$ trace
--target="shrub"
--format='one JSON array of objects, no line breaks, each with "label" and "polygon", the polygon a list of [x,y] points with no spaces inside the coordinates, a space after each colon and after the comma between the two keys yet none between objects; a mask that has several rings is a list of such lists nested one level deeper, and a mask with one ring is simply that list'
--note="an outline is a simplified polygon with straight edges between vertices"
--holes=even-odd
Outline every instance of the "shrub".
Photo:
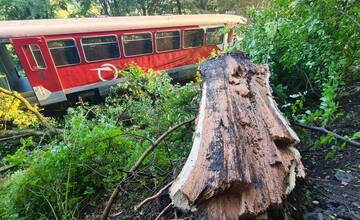
[{"label": "shrub", "polygon": [[[198,95],[196,84],[190,83],[183,86],[171,85],[171,80],[167,75],[160,73],[135,74],[125,82],[113,88],[105,104],[92,106],[84,105],[69,109],[65,119],[64,133],[53,139],[44,146],[36,146],[31,153],[19,154],[25,157],[7,157],[8,163],[14,160],[23,160],[19,169],[0,184],[0,218],[5,219],[74,219],[91,208],[97,206],[101,200],[101,196],[109,192],[131,166],[150,143],[148,139],[154,140],[171,126],[193,117],[197,111]],[[191,148],[192,126],[186,126],[171,134],[153,153],[143,164],[142,171],[157,178],[151,178],[139,175],[135,180],[150,186],[160,183],[165,177],[162,172],[168,172],[174,164],[182,160]],[[134,192],[134,201],[137,194],[144,195],[151,192],[145,190]],[[123,205],[132,204],[132,200],[122,201]],[[140,68],[134,66],[132,71],[138,71],[143,72]],[[26,151],[26,147],[21,147],[19,151]]]},{"label": "shrub", "polygon": [[277,0],[271,2],[267,8],[259,11],[253,8],[249,10],[250,24],[244,27],[237,27],[237,31],[244,40],[235,42],[233,49],[240,49],[248,53],[256,63],[268,63],[273,73],[272,81],[275,94],[279,97],[282,104],[291,103],[285,106],[297,105],[300,101],[291,97],[292,94],[302,94],[303,107],[296,106],[296,113],[292,115],[294,108],[289,108],[288,115],[294,119],[322,125],[328,125],[339,115],[338,102],[345,85],[360,80],[359,70],[354,67],[360,64],[360,39],[359,24],[355,21],[360,19],[359,11],[360,7],[355,0],[321,0],[317,1],[309,0]]}]

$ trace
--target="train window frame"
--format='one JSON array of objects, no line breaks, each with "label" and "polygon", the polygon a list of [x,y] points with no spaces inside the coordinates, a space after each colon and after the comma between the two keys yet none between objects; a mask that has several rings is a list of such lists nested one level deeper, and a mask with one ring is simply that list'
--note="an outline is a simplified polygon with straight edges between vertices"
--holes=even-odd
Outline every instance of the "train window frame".
[{"label": "train window frame", "polygon": [[[35,68],[30,65],[29,65],[33,71],[36,70],[43,70],[47,69],[47,65],[40,47],[39,44],[31,44],[27,45],[30,52],[33,60],[36,65],[36,68]],[[40,67],[37,58],[36,60],[36,55],[35,57],[34,52],[31,46],[33,46],[33,45],[37,46],[41,55],[41,57],[43,61],[44,65],[44,67]],[[30,63],[29,60],[28,63]]]},{"label": "train window frame", "polygon": [[[155,38],[154,36],[155,42],[155,47],[156,53],[164,53],[173,51],[177,51],[182,49],[182,34],[180,29],[171,29],[167,30],[163,30],[155,32]],[[175,32],[176,30],[179,34],[179,48],[177,49],[169,50],[159,51],[158,48],[157,39],[157,35],[158,33],[169,32]]]},{"label": "train window frame", "polygon": [[[124,57],[128,58],[131,57],[135,57],[145,55],[150,55],[154,53],[154,38],[153,33],[148,31],[149,32],[133,32],[125,33],[121,34],[121,44],[123,51],[122,50]],[[145,53],[133,55],[128,56],[127,54],[126,56],[124,41],[124,36],[129,35],[135,35],[137,34],[150,34],[151,38],[149,39],[151,39],[152,51],[151,53]]]},{"label": "train window frame", "polygon": [[[223,26],[210,26],[212,27],[208,27],[206,28],[205,37],[205,44],[208,46],[216,46],[220,44],[208,44],[207,37],[208,29],[220,29],[225,27]],[[219,45],[224,44],[224,38],[225,34],[222,34],[222,43],[219,43],[221,44]]]},{"label": "train window frame", "polygon": [[[53,39],[48,39],[46,42],[47,47],[49,51],[51,59],[52,59],[53,63],[56,68],[63,67],[78,65],[82,63],[82,59],[80,55],[80,52],[78,46],[77,40],[74,38],[57,38]],[[55,41],[60,41],[63,40],[73,40],[74,42],[75,47],[79,58],[79,62],[77,63],[68,64],[62,65],[57,66],[54,61],[52,53],[51,54],[51,49],[53,49],[48,46],[49,41],[50,42]]]},{"label": "train window frame", "polygon": [[[80,42],[81,46],[85,61],[88,63],[100,62],[102,61],[113,60],[121,58],[122,52],[120,46],[120,44],[118,36],[115,34],[112,34],[108,35],[100,35],[88,36],[84,36],[80,38]],[[85,38],[94,38],[107,37],[111,37],[109,36],[114,36],[116,40],[117,46],[119,52],[119,56],[114,58],[103,59],[99,60],[89,61],[86,56],[86,55],[84,48],[84,44],[85,46],[89,45],[93,45],[94,43],[91,44],[85,44],[81,41]],[[106,44],[104,43],[96,43],[94,44]]]},{"label": "train window frame", "polygon": [[[191,28],[183,29],[182,34],[183,35],[182,40],[182,48],[185,49],[189,49],[200,48],[204,46],[205,44],[205,33],[206,33],[205,29],[200,27],[201,28]],[[189,31],[190,30],[202,30],[203,34],[203,38],[202,45],[195,47],[185,47],[185,31]]]}]

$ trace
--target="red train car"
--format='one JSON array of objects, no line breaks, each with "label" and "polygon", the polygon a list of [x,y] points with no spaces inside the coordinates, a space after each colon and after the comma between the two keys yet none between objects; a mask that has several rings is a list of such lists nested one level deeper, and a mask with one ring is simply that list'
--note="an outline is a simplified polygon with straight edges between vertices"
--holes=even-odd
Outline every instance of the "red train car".
[{"label": "red train car", "polygon": [[[196,63],[202,58],[208,57],[213,49],[219,50],[226,45],[228,35],[219,35],[217,30],[225,25],[243,24],[247,21],[243,17],[232,15],[176,15],[169,16],[116,17],[38,20],[10,21],[0,21],[0,72],[3,76],[0,80],[0,85],[22,93],[26,96],[33,93],[39,105],[47,105],[65,101],[73,95],[77,95],[85,92],[102,95],[107,93],[109,87],[122,81],[116,70],[125,69],[128,63],[133,62],[146,69],[165,70],[177,78],[183,77],[193,70]],[[7,44],[12,45],[26,76],[19,76],[17,69],[8,50]]]}]

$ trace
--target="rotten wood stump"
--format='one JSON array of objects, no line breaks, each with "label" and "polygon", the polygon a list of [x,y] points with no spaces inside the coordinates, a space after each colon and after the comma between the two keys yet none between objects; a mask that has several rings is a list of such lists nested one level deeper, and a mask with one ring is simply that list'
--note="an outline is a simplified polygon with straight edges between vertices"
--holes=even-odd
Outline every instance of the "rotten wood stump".
[{"label": "rotten wood stump", "polygon": [[279,110],[272,96],[272,92],[269,82],[270,73],[267,65],[254,65],[244,54],[240,53],[209,60],[202,64],[200,70],[204,80],[199,114],[191,152],[182,170],[170,188],[170,195],[175,206],[184,210],[196,211],[199,218],[208,219],[239,219],[255,217],[267,212],[268,208],[279,206],[285,197],[295,187],[295,178],[305,176],[299,153],[293,146],[299,142],[298,137],[290,127],[288,122]]}]

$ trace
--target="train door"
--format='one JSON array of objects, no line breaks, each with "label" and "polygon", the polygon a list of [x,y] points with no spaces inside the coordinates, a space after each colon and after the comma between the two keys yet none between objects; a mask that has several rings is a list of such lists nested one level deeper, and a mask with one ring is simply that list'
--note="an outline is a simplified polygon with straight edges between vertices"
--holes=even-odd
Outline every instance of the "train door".
[{"label": "train door", "polygon": [[52,58],[48,49],[44,38],[40,37],[30,38],[12,39],[12,42],[15,48],[17,54],[29,80],[38,100],[41,105],[46,105],[59,102],[65,101],[67,100],[62,88],[61,82],[58,75],[57,70],[53,62]]}]

